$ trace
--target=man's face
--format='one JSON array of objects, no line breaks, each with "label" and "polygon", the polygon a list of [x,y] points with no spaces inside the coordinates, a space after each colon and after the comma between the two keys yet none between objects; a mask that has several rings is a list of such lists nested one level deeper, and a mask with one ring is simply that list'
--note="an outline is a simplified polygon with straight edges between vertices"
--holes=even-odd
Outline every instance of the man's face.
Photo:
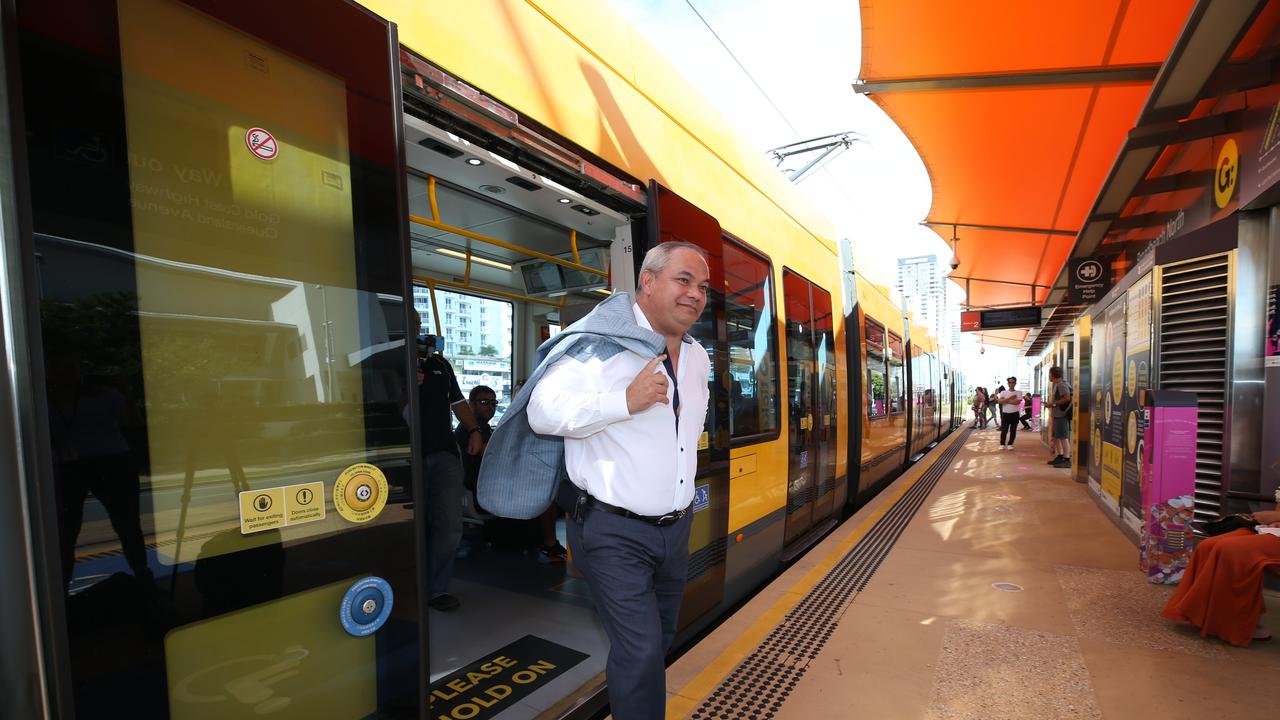
[{"label": "man's face", "polygon": [[691,250],[682,248],[672,254],[664,268],[658,273],[642,273],[640,280],[642,293],[642,308],[656,331],[664,335],[685,334],[702,313],[706,304],[709,285],[709,274],[707,265],[699,254]]},{"label": "man's face", "polygon": [[497,403],[495,394],[491,393],[477,393],[475,397],[470,400],[474,416],[478,422],[485,423],[492,419],[495,413]]},{"label": "man's face", "polygon": [[1016,386],[1016,379],[1009,379],[1007,382],[1007,389],[1012,392]]}]

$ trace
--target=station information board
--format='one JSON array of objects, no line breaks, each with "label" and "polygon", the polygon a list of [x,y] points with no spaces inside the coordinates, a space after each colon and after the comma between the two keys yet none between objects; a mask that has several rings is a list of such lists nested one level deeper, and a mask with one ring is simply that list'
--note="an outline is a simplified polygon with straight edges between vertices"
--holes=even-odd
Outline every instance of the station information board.
[{"label": "station information board", "polygon": [[961,312],[961,330],[966,332],[971,331],[1034,327],[1041,326],[1041,314],[1042,308],[1038,306],[1025,306],[1021,307],[976,311]]}]

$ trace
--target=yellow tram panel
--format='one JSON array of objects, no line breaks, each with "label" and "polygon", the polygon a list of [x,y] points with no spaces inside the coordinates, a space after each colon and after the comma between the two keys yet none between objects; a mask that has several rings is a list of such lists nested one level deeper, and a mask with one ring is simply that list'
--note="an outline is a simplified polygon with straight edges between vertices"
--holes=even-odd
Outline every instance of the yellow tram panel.
[{"label": "yellow tram panel", "polygon": [[[366,0],[363,5],[398,24],[401,44],[639,179],[654,178],[717,218],[726,229],[751,229],[741,237],[753,243],[766,236],[820,243],[834,254],[832,227],[756,149],[737,137],[723,117],[683,79],[681,75],[605,3],[552,2],[548,3],[484,0],[461,4],[440,1]],[[628,47],[635,77],[626,77]]]}]

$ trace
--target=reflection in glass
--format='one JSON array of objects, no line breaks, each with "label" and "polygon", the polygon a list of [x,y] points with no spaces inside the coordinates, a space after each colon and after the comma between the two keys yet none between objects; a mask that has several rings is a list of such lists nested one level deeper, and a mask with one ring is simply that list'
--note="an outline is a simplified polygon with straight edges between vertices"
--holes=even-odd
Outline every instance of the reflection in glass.
[{"label": "reflection in glass", "polygon": [[864,342],[867,361],[867,405],[869,418],[876,418],[886,416],[888,407],[888,391],[886,378],[885,333],[884,327],[867,317],[864,322]]},{"label": "reflection in glass", "polygon": [[773,314],[773,296],[770,269],[766,262],[727,241],[725,245],[727,295],[726,312],[731,377],[730,404],[730,424],[732,437],[743,437],[775,430],[778,426],[775,320]]},{"label": "reflection in glass", "polygon": [[893,332],[888,333],[888,367],[889,379],[888,386],[890,410],[893,414],[899,414],[905,411],[904,395],[905,383],[903,357],[903,346],[901,338]]}]

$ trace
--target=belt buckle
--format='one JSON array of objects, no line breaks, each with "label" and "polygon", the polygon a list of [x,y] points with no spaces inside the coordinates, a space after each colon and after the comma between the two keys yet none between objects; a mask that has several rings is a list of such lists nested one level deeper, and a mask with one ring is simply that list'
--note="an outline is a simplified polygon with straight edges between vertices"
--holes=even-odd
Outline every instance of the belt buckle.
[{"label": "belt buckle", "polygon": [[672,525],[679,521],[684,515],[685,510],[678,510],[663,515],[658,518],[655,524],[660,527]]}]

